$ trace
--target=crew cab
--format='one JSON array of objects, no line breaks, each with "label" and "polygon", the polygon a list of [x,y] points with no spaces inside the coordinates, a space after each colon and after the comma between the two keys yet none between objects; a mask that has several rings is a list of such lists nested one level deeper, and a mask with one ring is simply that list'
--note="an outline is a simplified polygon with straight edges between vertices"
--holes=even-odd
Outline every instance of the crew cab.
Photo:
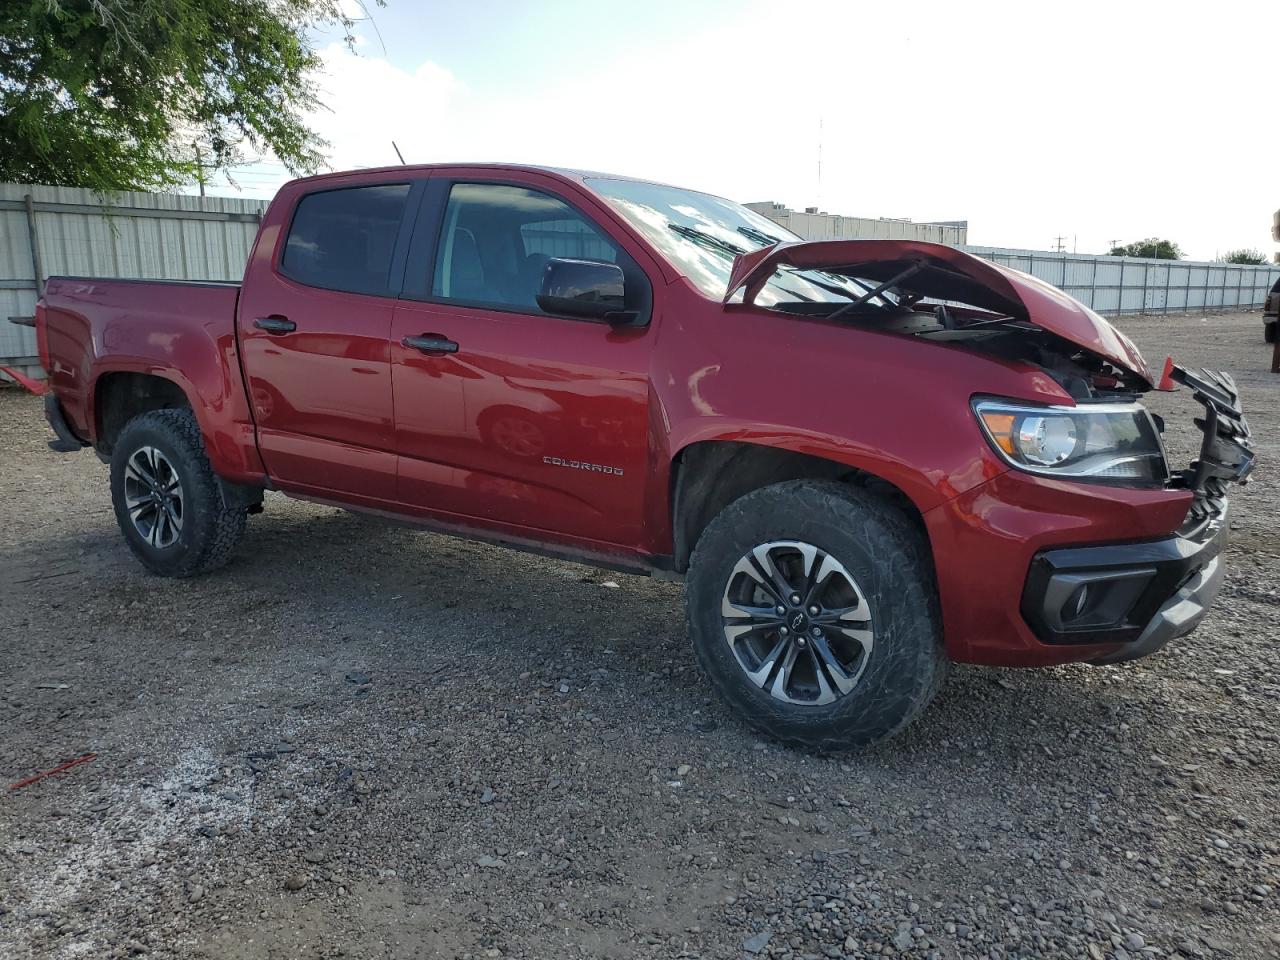
[{"label": "crew cab", "polygon": [[[195,575],[225,563],[266,491],[414,521],[437,530],[685,582],[689,630],[698,662],[726,701],[757,728],[786,741],[826,749],[863,745],[902,729],[936,694],[950,661],[1023,666],[1124,660],[1145,655],[1195,628],[1221,586],[1229,484],[1245,479],[1254,460],[1236,389],[1228,376],[1167,367],[1157,379],[1132,343],[1100,316],[1046,283],[942,245],[886,240],[804,242],[744,207],[703,193],[627,178],[512,165],[436,165],[367,170],[296,180],[283,187],[265,214],[241,284],[50,278],[36,317],[55,449],[90,447],[110,463],[111,500],[126,543],[149,570],[166,577]],[[1205,407],[1200,459],[1185,469],[1169,468],[1161,424],[1139,402],[1144,391],[1183,384]]]}]

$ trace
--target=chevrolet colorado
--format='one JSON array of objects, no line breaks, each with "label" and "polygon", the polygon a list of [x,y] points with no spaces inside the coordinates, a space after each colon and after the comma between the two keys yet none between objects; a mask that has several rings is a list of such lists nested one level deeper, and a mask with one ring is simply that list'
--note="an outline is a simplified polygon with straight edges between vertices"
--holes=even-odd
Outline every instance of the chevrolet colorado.
[{"label": "chevrolet colorado", "polygon": [[1228,484],[1245,478],[1253,462],[1248,428],[1230,377],[1167,365],[1160,386],[1186,385],[1205,409],[1200,457],[1185,470],[1167,465],[1160,422],[1138,401],[1157,381],[1133,344],[1097,314],[1044,282],[938,244],[881,240],[804,242],[741,206],[702,193],[625,178],[511,165],[436,165],[333,174],[287,183],[267,209],[241,284],[51,278],[36,313],[55,450],[92,446],[109,463],[112,500],[125,541],[147,569],[164,576],[192,576],[225,563],[266,491],[402,518],[448,532],[686,582],[689,629],[699,664],[728,703],[758,728],[785,741],[826,749],[864,744],[899,731],[934,697],[950,661],[1008,665],[1114,662],[1146,655],[1196,627],[1222,583]]}]

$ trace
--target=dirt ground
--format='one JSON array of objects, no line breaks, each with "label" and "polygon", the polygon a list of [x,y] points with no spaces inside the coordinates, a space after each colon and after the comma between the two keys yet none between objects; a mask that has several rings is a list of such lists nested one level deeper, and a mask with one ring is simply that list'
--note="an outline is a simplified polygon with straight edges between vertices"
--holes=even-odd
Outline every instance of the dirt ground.
[{"label": "dirt ground", "polygon": [[[1233,372],[1242,388],[1261,459],[1254,482],[1237,493],[1226,595],[1197,634],[1138,664],[1026,671],[957,668],[936,705],[901,738],[859,755],[817,756],[761,742],[717,704],[693,665],[677,586],[460,542],[270,495],[229,567],[207,578],[176,582],[146,576],[122,543],[109,505],[106,468],[91,455],[50,453],[38,400],[0,392],[0,957],[362,958],[869,957],[1265,957],[1280,954],[1280,676],[1276,653],[1280,563],[1280,375],[1270,375],[1258,314],[1124,319],[1155,367],[1165,356]],[[1190,460],[1197,437],[1188,392],[1155,398],[1176,464]],[[18,791],[4,786],[91,752],[93,760]]]}]

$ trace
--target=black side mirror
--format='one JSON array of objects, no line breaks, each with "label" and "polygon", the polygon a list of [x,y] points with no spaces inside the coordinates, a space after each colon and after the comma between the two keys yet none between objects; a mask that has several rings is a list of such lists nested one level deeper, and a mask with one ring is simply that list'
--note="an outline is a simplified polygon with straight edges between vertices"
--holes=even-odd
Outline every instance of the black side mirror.
[{"label": "black side mirror", "polygon": [[545,264],[536,303],[546,313],[604,320],[611,323],[624,324],[634,322],[636,314],[626,310],[624,272],[614,263],[563,258],[552,258]]}]

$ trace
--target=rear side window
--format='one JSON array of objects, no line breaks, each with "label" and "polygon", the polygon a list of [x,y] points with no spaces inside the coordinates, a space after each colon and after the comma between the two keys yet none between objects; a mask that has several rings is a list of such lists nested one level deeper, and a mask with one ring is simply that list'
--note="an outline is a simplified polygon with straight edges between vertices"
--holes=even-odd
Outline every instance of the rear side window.
[{"label": "rear side window", "polygon": [[281,273],[308,286],[365,294],[386,295],[393,250],[410,188],[408,184],[381,184],[317,192],[303,197],[296,208],[281,263]]}]

